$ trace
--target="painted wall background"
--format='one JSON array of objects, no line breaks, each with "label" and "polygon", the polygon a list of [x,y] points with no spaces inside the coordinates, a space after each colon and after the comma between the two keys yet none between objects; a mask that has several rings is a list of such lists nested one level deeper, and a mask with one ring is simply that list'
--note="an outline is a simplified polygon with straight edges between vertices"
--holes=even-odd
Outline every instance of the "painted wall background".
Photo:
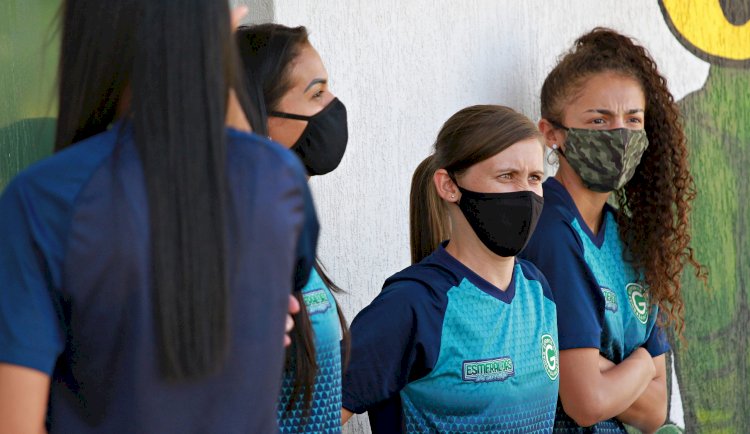
[{"label": "painted wall background", "polygon": [[[232,0],[250,5],[252,22],[273,21],[289,25],[306,25],[330,72],[332,89],[349,107],[350,146],[339,170],[311,182],[323,227],[319,254],[337,283],[350,292],[340,300],[350,319],[378,293],[385,278],[408,265],[408,195],[411,172],[427,154],[441,123],[461,107],[481,102],[511,105],[537,120],[539,87],[558,57],[577,36],[597,25],[609,26],[638,38],[652,53],[685,113],[694,172],[700,195],[694,206],[694,244],[699,259],[711,267],[710,293],[688,276],[686,290],[689,346],[676,343],[676,373],[681,387],[674,389],[670,418],[690,432],[744,432],[749,425],[750,393],[750,346],[744,329],[750,321],[748,302],[750,219],[747,206],[750,159],[750,70],[745,62],[727,62],[725,58],[748,57],[747,0],[671,0],[623,3],[616,0],[580,0],[568,2],[495,0],[370,0]],[[58,50],[51,21],[61,0],[5,0],[0,3],[0,189],[15,172],[50,151],[54,126],[53,85]],[[731,24],[702,8],[719,5],[741,5]],[[345,433],[369,433],[366,417],[357,417],[348,424]],[[685,17],[700,17],[692,27],[676,25]]]},{"label": "painted wall background", "polygon": [[55,97],[53,89],[59,49],[53,21],[61,0],[2,0],[0,4],[0,190],[16,172],[50,152],[54,135]]},{"label": "painted wall background", "polygon": [[733,1],[661,0],[660,4],[667,23],[675,36],[688,50],[711,64],[708,79],[701,89],[689,94],[680,102],[691,152],[691,164],[699,194],[692,219],[693,241],[698,259],[709,266],[711,292],[704,291],[702,284],[688,274],[684,277],[687,327],[685,334],[687,344],[674,339],[676,374],[680,381],[686,425],[689,432],[747,432],[750,425],[750,338],[746,330],[750,322],[750,207],[746,204],[750,196],[750,33],[750,1]]}]

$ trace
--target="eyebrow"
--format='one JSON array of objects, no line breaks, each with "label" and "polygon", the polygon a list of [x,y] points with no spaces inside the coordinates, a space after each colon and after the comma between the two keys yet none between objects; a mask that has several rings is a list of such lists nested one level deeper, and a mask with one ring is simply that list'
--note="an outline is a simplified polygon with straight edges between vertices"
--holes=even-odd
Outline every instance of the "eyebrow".
[{"label": "eyebrow", "polygon": [[[587,113],[597,113],[611,116],[615,114],[613,111],[605,109],[591,109],[584,112]],[[631,109],[626,112],[626,114],[630,114],[643,113],[644,111],[643,109],[639,108],[635,109]]]},{"label": "eyebrow", "polygon": [[317,78],[315,79],[314,79],[308,84],[303,93],[305,93],[313,86],[320,83],[321,84],[327,84],[327,79]]}]

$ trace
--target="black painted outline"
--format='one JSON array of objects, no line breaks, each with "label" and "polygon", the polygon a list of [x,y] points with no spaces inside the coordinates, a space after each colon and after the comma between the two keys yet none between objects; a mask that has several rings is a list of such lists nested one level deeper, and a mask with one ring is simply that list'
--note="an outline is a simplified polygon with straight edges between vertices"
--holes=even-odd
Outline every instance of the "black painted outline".
[{"label": "black painted outline", "polygon": [[[671,32],[686,49],[699,58],[714,65],[746,69],[750,69],[750,58],[742,60],[735,60],[708,53],[694,45],[684,36],[678,31],[673,21],[662,0],[659,0],[659,6],[663,16]],[[727,20],[728,25],[732,24]]]}]

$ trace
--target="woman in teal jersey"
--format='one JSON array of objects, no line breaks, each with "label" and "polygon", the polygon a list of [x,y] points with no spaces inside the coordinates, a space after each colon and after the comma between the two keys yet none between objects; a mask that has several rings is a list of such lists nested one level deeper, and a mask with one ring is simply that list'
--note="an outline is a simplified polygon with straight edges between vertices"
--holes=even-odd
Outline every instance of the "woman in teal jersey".
[{"label": "woman in teal jersey", "polygon": [[[552,151],[551,162],[560,162],[556,176],[544,182],[546,205],[537,229],[522,256],[534,263],[547,276],[557,304],[560,345],[560,399],[555,426],[561,432],[625,432],[624,424],[632,425],[645,432],[654,432],[666,419],[667,401],[665,355],[669,348],[661,326],[669,322],[680,330],[683,306],[680,291],[680,278],[684,263],[689,262],[700,271],[689,246],[688,215],[695,192],[686,159],[687,150],[677,108],[663,78],[646,50],[629,38],[608,29],[597,28],[581,37],[548,75],[541,90],[541,129]],[[612,197],[618,205],[617,210],[607,203]]]},{"label": "woman in teal jersey", "polygon": [[545,278],[531,263],[515,258],[533,231],[542,208],[543,147],[541,134],[527,117],[501,105],[470,106],[453,115],[440,129],[433,154],[426,158],[414,172],[411,194],[411,248],[413,265],[389,278],[375,300],[358,314],[352,325],[351,360],[344,377],[342,418],[345,422],[353,413],[368,412],[373,433],[502,432],[552,432],[558,387],[557,340],[555,305]]},{"label": "woman in teal jersey", "polygon": [[[346,111],[344,106],[333,94],[328,85],[328,74],[318,53],[308,40],[307,30],[303,27],[290,28],[275,23],[238,28],[237,39],[250,91],[266,122],[268,135],[297,154],[307,170],[308,176],[319,176],[330,172],[338,166],[345,152],[348,136]],[[345,319],[332,293],[342,291],[326,276],[319,262],[314,268],[306,285],[299,295],[301,310],[296,317],[297,324],[292,333],[292,344],[288,351],[286,370],[278,407],[279,425],[282,433],[340,433],[341,382],[342,368],[342,339],[344,355],[348,346],[348,330]]]}]

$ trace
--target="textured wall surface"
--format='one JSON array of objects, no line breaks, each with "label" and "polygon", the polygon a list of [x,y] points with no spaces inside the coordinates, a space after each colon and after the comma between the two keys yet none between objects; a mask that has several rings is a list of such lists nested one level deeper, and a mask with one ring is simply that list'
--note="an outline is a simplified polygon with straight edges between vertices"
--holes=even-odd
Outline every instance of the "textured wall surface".
[{"label": "textured wall surface", "polygon": [[[375,1],[330,0],[323,1],[279,0],[274,2],[274,21],[287,25],[306,25],[310,31],[312,43],[319,50],[330,74],[332,91],[348,105],[350,128],[349,148],[340,168],[331,174],[311,181],[323,228],[319,255],[337,282],[350,293],[340,300],[350,320],[379,292],[385,278],[409,265],[408,232],[408,197],[411,173],[427,154],[439,128],[449,116],[464,106],[480,103],[504,104],[518,109],[537,120],[539,107],[538,93],[545,75],[577,36],[598,25],[609,26],[636,37],[652,52],[677,99],[703,86],[709,66],[686,50],[671,33],[656,2],[639,2],[624,8],[621,1],[574,1],[562,7],[561,2],[496,0],[484,1],[379,0]],[[347,425],[345,433],[369,433],[366,417],[358,417]],[[671,417],[683,421],[679,411]]]}]

